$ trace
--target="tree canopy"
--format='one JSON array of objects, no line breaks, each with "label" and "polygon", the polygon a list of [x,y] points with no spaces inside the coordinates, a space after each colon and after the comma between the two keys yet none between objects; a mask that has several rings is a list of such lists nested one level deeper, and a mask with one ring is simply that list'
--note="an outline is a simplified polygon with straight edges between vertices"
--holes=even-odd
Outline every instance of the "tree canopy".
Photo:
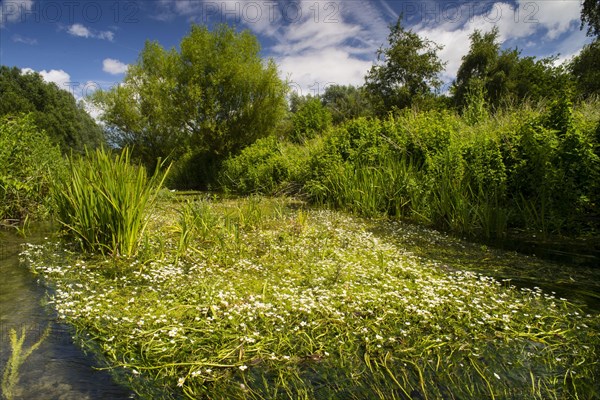
[{"label": "tree canopy", "polygon": [[63,152],[73,151],[82,152],[85,146],[96,147],[104,143],[104,135],[102,130],[85,110],[82,104],[78,104],[72,94],[59,88],[53,83],[46,83],[38,73],[32,72],[23,73],[19,68],[15,67],[0,66],[0,93],[2,93],[2,100],[0,104],[0,116],[27,113],[32,113],[33,123],[39,128],[45,130],[52,142],[59,145]]},{"label": "tree canopy", "polygon": [[373,66],[369,71],[365,79],[365,87],[376,113],[382,115],[395,108],[401,109],[412,105],[431,94],[433,90],[439,89],[441,85],[439,74],[443,69],[445,64],[441,61],[437,54],[441,47],[428,39],[422,37],[410,30],[405,30],[401,23],[402,17],[401,15],[396,24],[390,27],[391,31],[388,37],[389,47],[385,48],[382,46],[377,53],[379,64]]},{"label": "tree canopy", "polygon": [[476,29],[470,36],[471,43],[469,51],[463,58],[452,88],[456,105],[460,108],[466,107],[471,92],[482,90],[486,103],[491,107],[495,109],[502,106],[521,102],[527,99],[534,100],[539,100],[545,97],[551,97],[562,89],[568,80],[562,68],[553,66],[554,58],[537,59],[533,57],[521,57],[519,49],[509,49],[501,50],[499,40],[499,29],[495,26],[491,31],[484,33]]},{"label": "tree canopy", "polygon": [[587,36],[600,36],[600,0],[583,0],[581,14],[581,28],[582,30],[586,24],[587,26]]},{"label": "tree canopy", "polygon": [[357,118],[361,116],[369,115],[370,106],[365,94],[364,88],[350,85],[332,85],[327,87],[321,99],[325,107],[330,111],[332,118],[334,124],[338,124],[344,121]]},{"label": "tree canopy", "polygon": [[574,79],[578,93],[585,98],[595,95],[600,95],[600,38],[598,38],[590,44],[585,45],[581,51],[570,63],[569,68]]},{"label": "tree canopy", "polygon": [[238,151],[258,138],[272,132],[285,112],[285,94],[288,86],[278,77],[277,65],[271,60],[263,61],[260,56],[260,48],[257,38],[248,31],[238,32],[225,25],[220,25],[213,32],[202,26],[193,25],[188,35],[181,40],[179,51],[175,49],[166,50],[155,42],[147,42],[136,63],[129,68],[123,84],[108,91],[99,91],[94,94],[93,99],[104,112],[102,118],[107,125],[111,141],[118,146],[133,145],[134,152],[148,165],[152,165],[158,157],[172,156],[175,160],[185,153],[205,152],[222,157]]}]

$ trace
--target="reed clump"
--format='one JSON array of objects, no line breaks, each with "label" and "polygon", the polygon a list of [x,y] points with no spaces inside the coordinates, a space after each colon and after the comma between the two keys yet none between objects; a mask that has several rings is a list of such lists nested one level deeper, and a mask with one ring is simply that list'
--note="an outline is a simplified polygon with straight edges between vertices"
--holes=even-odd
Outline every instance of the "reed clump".
[{"label": "reed clump", "polygon": [[66,178],[56,183],[54,188],[59,220],[66,229],[68,235],[80,243],[83,250],[105,254],[128,256],[135,254],[148,222],[149,210],[154,203],[168,171],[160,172],[163,164],[159,163],[153,175],[149,178],[145,169],[132,163],[129,150],[125,148],[120,154],[114,155],[106,149],[102,148],[94,151],[86,151],[86,157],[70,156]]}]

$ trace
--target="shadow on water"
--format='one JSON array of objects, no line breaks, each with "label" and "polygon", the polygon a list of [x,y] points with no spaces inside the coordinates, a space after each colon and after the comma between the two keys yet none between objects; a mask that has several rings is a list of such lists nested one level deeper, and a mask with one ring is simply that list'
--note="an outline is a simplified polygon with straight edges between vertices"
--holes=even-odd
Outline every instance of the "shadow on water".
[{"label": "shadow on water", "polygon": [[565,298],[591,312],[600,313],[600,266],[593,263],[582,262],[567,258],[560,258],[560,261],[553,261],[506,250],[497,249],[483,244],[474,243],[428,229],[396,221],[372,221],[370,230],[376,235],[389,240],[417,256],[442,268],[453,270],[467,270],[494,277],[498,280],[509,280],[511,285],[521,288],[531,288],[538,287],[548,294],[554,293],[558,298]]},{"label": "shadow on water", "polygon": [[[48,227],[41,227],[25,240],[8,231],[0,230],[0,371],[3,372],[11,355],[10,331],[15,330],[20,337],[24,328],[26,332],[25,350],[39,340],[46,328],[50,326],[50,334],[41,344],[24,362],[19,370],[19,380],[13,391],[13,399],[42,400],[54,399],[65,400],[124,399],[135,398],[132,394],[114,382],[108,372],[94,369],[97,365],[91,357],[86,355],[73,343],[69,329],[64,325],[57,323],[50,310],[42,305],[45,295],[45,289],[36,283],[35,278],[28,269],[20,265],[18,254],[24,242],[40,243],[50,231]],[[3,393],[0,398],[4,399],[7,395]]]}]

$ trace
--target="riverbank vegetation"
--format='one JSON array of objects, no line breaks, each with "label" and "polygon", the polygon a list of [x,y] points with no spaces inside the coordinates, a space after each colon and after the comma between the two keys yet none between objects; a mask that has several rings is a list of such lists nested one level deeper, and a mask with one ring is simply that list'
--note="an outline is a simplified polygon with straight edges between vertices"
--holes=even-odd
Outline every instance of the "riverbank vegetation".
[{"label": "riverbank vegetation", "polygon": [[36,126],[32,114],[16,116],[5,116],[0,118],[0,226],[5,225],[11,226],[21,224],[28,220],[30,216],[40,219],[49,216],[52,208],[52,200],[50,191],[52,184],[60,175],[64,168],[64,163],[59,148],[51,143],[50,138]]},{"label": "riverbank vegetation", "polygon": [[417,230],[392,221],[364,220],[337,212],[306,208],[304,204],[284,198],[255,198],[217,201],[188,196],[188,200],[165,197],[153,215],[143,249],[136,258],[91,258],[68,252],[55,243],[29,247],[23,255],[31,267],[54,290],[50,300],[62,320],[76,327],[81,344],[101,354],[109,365],[139,393],[148,398],[442,398],[579,398],[598,395],[600,320],[564,299],[538,289],[519,289],[489,277],[414,255],[409,244],[395,244],[393,237],[425,236],[433,249],[445,240],[437,233]]},{"label": "riverbank vegetation", "polygon": [[[113,373],[144,398],[424,398],[509,398],[572,399],[600,397],[600,318],[596,307],[536,286],[534,282],[565,280],[599,282],[596,269],[575,271],[520,257],[510,267],[501,262],[509,256],[447,237],[432,228],[469,238],[503,239],[516,233],[597,240],[600,227],[600,111],[597,88],[586,84],[596,73],[598,45],[590,44],[569,65],[557,66],[554,58],[538,60],[499,46],[497,30],[472,33],[470,49],[448,94],[436,92],[443,63],[437,56],[438,45],[404,28],[399,20],[361,88],[333,85],[319,96],[290,95],[272,60],[262,60],[256,37],[223,25],[213,31],[194,25],[178,49],[167,50],[148,41],[137,62],[129,67],[123,84],[91,96],[102,113],[105,135],[80,136],[70,145],[68,124],[43,125],[47,116],[19,96],[40,77],[2,67],[0,85],[11,82],[11,114],[0,119],[0,186],[2,221],[49,215],[61,222],[63,240],[26,248],[21,257],[49,288],[49,300],[59,319],[74,327],[80,344],[99,356]],[[503,272],[511,269],[534,271],[514,285]],[[173,194],[174,189],[212,189],[211,195],[195,192]],[[44,87],[42,98],[59,89]],[[418,54],[409,61],[398,54]],[[598,301],[591,289],[585,298]]]},{"label": "riverbank vegetation", "polygon": [[600,156],[598,131],[600,116],[597,102],[583,103],[576,108],[565,98],[539,108],[525,107],[484,117],[474,124],[455,113],[435,110],[417,113],[408,111],[382,119],[359,118],[337,126],[323,134],[304,141],[300,144],[272,137],[260,140],[223,164],[220,174],[221,186],[240,194],[258,193],[271,194],[289,192],[303,195],[312,202],[369,216],[388,216],[404,218],[464,235],[492,238],[504,237],[512,230],[524,230],[540,235],[560,234],[567,235],[594,234],[599,228]]}]

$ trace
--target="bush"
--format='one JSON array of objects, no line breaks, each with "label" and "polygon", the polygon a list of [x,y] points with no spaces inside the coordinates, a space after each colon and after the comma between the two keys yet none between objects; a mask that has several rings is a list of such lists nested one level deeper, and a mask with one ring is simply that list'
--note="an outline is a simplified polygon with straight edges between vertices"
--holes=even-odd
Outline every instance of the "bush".
[{"label": "bush", "polygon": [[259,193],[268,194],[297,192],[304,184],[310,175],[309,164],[310,155],[319,148],[321,140],[317,138],[302,145],[280,141],[272,136],[258,140],[252,145],[243,150],[240,154],[224,162],[219,177],[219,183],[221,187],[232,192],[243,194]]},{"label": "bush", "polygon": [[313,202],[370,216],[381,215],[401,216],[442,229],[469,235],[491,238],[505,236],[509,229],[529,230],[538,232],[575,235],[599,229],[600,173],[598,113],[590,104],[582,104],[576,112],[566,96],[538,110],[524,107],[490,116],[482,113],[477,121],[467,120],[451,112],[434,110],[418,113],[408,110],[384,120],[360,118],[339,125],[305,145],[295,145],[288,153],[281,151],[288,146],[273,139],[258,144],[229,165],[230,187],[242,192],[273,193],[282,182],[291,182],[290,164],[303,171],[302,178],[296,180]]},{"label": "bush", "polygon": [[61,172],[64,164],[59,147],[52,144],[45,132],[37,128],[31,114],[16,116],[5,116],[0,119],[0,221],[11,219],[20,220],[30,217],[42,217],[48,214],[52,204],[49,194],[51,183]]},{"label": "bush", "polygon": [[172,163],[170,171],[164,183],[168,188],[180,190],[210,190],[215,184],[222,161],[220,156],[208,151],[193,151],[189,150]]},{"label": "bush", "polygon": [[321,133],[325,132],[332,125],[332,116],[328,109],[326,109],[318,98],[309,98],[306,102],[302,104],[292,117],[292,141],[299,143],[312,138]]}]

